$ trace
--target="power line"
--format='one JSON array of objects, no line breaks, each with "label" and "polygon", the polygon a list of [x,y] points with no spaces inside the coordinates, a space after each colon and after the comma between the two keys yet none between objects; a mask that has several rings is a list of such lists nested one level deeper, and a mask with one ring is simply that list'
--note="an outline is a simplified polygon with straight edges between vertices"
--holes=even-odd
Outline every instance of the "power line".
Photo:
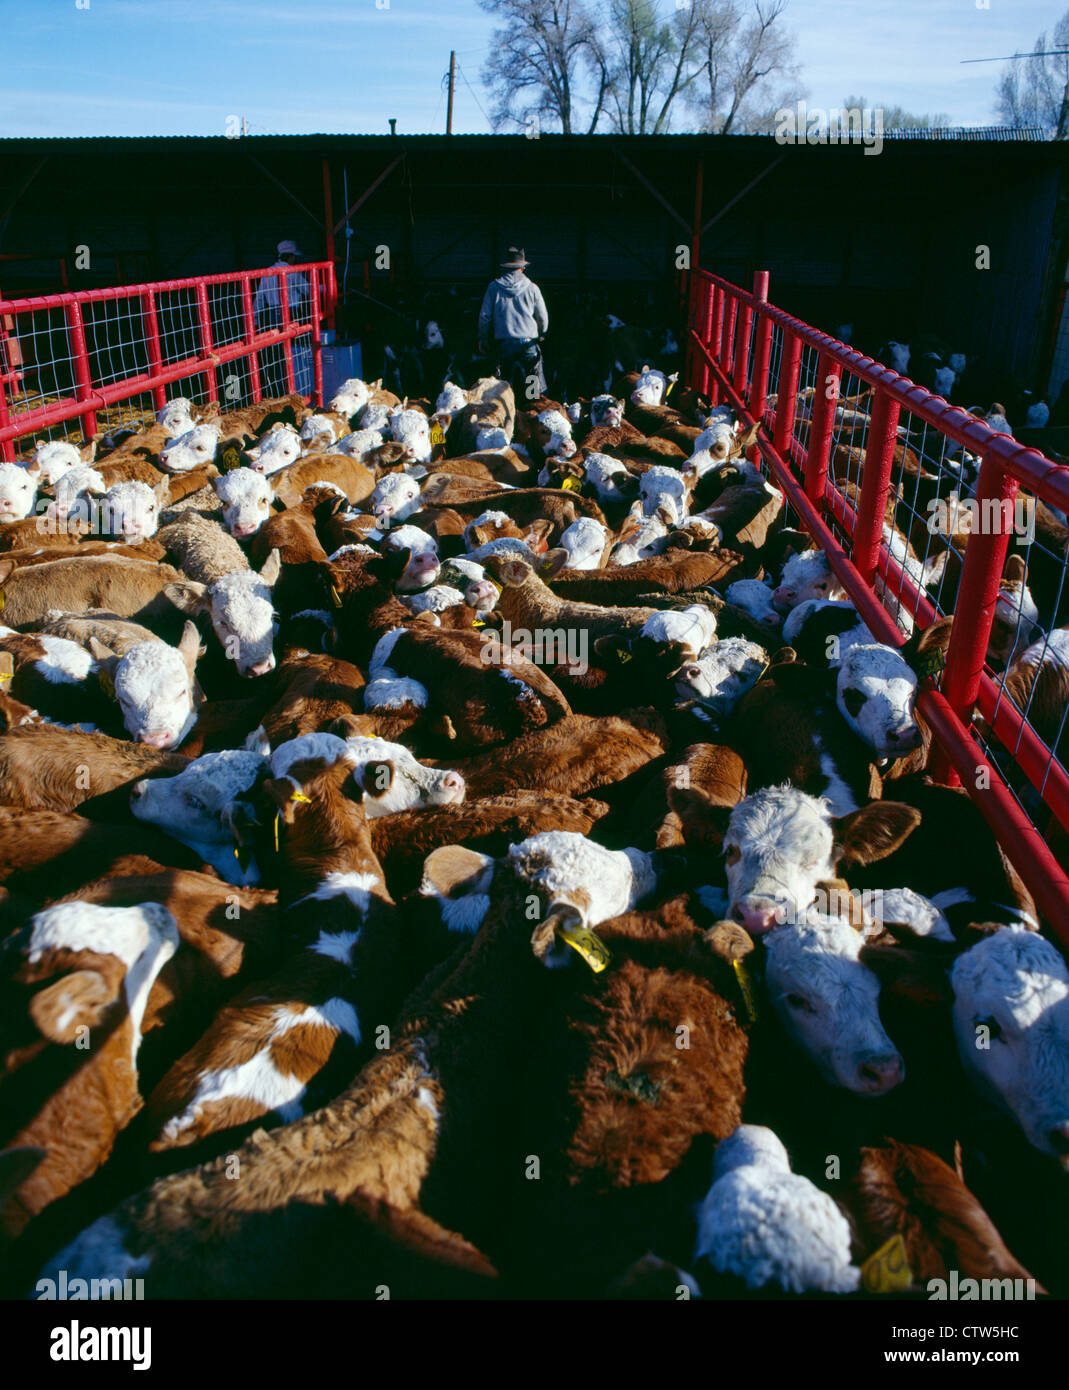
[{"label": "power line", "polygon": [[996,61],[1009,61],[1021,58],[1069,55],[1069,49],[1061,49],[1042,52],[1018,53],[1000,58],[991,58],[968,60],[960,60],[961,64],[972,63],[982,63]]},{"label": "power line", "polygon": [[461,64],[458,61],[457,68],[465,84],[468,88],[477,106],[487,123],[492,128],[493,123],[485,111],[465,73]]}]

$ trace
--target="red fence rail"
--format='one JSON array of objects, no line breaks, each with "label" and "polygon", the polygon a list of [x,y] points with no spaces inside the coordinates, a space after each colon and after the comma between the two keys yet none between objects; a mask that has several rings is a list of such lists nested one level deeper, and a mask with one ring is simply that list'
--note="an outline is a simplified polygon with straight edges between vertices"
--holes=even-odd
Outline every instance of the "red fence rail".
[{"label": "red fence rail", "polygon": [[[685,380],[717,402],[728,401],[746,424],[761,421],[757,448],[772,480],[780,487],[801,524],[825,550],[832,568],[877,640],[902,646],[906,635],[873,586],[878,579],[915,626],[923,629],[942,613],[954,615],[944,673],[922,683],[917,707],[934,733],[930,771],[940,782],[965,786],[1029,888],[1043,917],[1065,945],[1069,945],[1069,876],[1048,847],[1043,831],[1057,833],[1069,845],[1069,776],[1054,752],[1062,732],[1046,741],[1003,689],[1005,674],[988,663],[987,655],[1012,527],[975,528],[963,550],[954,550],[959,569],[933,602],[891,551],[883,521],[888,503],[902,508],[909,484],[895,460],[916,446],[923,475],[945,482],[959,471],[946,461],[949,449],[959,445],[981,460],[974,494],[979,515],[999,515],[982,509],[1015,501],[1019,490],[1069,515],[1069,471],[886,367],[767,303],[768,273],[758,272],[751,292],[703,270],[690,278]],[[1064,617],[1065,550],[1050,557],[1059,566],[1056,599],[1035,637]],[[842,380],[851,380],[869,397],[863,408],[840,407]],[[983,735],[974,720],[978,713],[987,727]]]},{"label": "red fence rail", "polygon": [[233,408],[266,395],[295,391],[320,399],[322,387],[321,322],[333,315],[337,294],[334,265],[328,261],[294,266],[0,301],[0,459],[13,461],[18,438],[80,432],[86,441],[98,430],[98,415],[137,397],[146,410],[161,408],[173,383],[188,382],[188,394],[201,401],[221,399]]}]

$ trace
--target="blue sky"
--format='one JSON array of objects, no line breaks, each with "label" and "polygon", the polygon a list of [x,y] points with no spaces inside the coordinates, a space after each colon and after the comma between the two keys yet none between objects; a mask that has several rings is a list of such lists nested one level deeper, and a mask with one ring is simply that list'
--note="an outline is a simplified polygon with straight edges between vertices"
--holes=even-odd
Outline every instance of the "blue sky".
[{"label": "blue sky", "polygon": [[[222,134],[232,113],[246,117],[250,133],[388,132],[387,117],[397,116],[399,132],[445,131],[445,100],[441,85],[451,47],[458,50],[462,76],[458,80],[453,129],[462,132],[486,132],[489,100],[477,79],[494,24],[471,0],[387,0],[294,0],[290,5],[257,0],[90,0],[83,10],[72,0],[0,0],[0,26],[8,59],[0,92],[0,136]],[[788,14],[810,106],[831,108],[851,93],[921,111],[947,111],[956,124],[992,122],[992,95],[1000,64],[962,66],[960,59],[997,57],[1030,48],[1039,32],[1052,29],[1063,5],[1027,0],[990,0],[990,10],[971,0],[790,0]]]}]

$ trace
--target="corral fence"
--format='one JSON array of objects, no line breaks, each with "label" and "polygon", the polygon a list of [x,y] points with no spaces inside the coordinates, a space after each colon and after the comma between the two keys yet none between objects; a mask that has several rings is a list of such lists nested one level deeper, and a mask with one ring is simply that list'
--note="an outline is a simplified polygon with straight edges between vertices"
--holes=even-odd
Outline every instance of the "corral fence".
[{"label": "corral fence", "polygon": [[[1069,946],[1069,878],[1045,840],[1069,844],[1069,776],[1057,754],[1069,717],[1032,709],[1035,688],[1021,709],[1007,690],[1003,663],[987,661],[997,603],[1002,632],[1007,620],[1017,653],[1034,641],[1045,658],[1052,628],[1066,620],[1066,547],[1056,525],[1015,547],[1026,564],[1026,583],[1036,594],[1040,621],[1032,623],[1015,591],[1000,587],[1009,550],[1031,498],[1069,515],[1069,471],[956,406],[768,303],[768,272],[757,272],[751,292],[706,271],[694,271],[689,282],[686,384],[732,406],[745,423],[762,422],[752,457],[782,491],[798,522],[827,553],[831,567],[877,640],[901,647],[910,626],[923,629],[942,616],[954,616],[944,669],[922,680],[916,707],[934,734],[930,771],[942,784],[965,786],[1035,898],[1039,911],[1065,946]],[[972,531],[962,546],[934,527],[934,499],[966,493],[956,455],[959,446],[979,460]],[[911,541],[916,560],[890,546],[889,505],[896,525]],[[942,555],[942,572],[929,578],[928,567]]]},{"label": "corral fence", "polygon": [[15,460],[17,439],[78,438],[86,442],[99,430],[127,422],[142,423],[163,406],[176,383],[196,402],[219,401],[223,410],[236,409],[262,397],[296,392],[322,400],[321,324],[332,323],[338,294],[333,263],[317,263],[0,301],[0,459]]}]

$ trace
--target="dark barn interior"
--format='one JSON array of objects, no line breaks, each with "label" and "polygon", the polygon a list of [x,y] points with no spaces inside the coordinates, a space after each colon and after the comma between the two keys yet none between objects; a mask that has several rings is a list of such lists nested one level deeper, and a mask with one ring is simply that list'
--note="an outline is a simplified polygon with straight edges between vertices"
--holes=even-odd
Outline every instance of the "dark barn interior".
[{"label": "dark barn interior", "polygon": [[[1046,387],[1069,243],[1061,146],[1027,141],[887,139],[876,157],[859,146],[781,146],[771,137],[363,136],[194,137],[0,140],[0,291],[5,297],[220,272],[270,264],[279,238],[294,237],[311,259],[335,255],[345,300],[338,328],[356,337],[392,305],[415,317],[431,312],[448,285],[466,306],[478,297],[508,244],[524,245],[559,331],[576,297],[645,327],[678,326],[675,288],[677,249],[693,240],[698,165],[704,186],[699,217],[702,265],[746,286],[757,268],[771,271],[770,300],[831,333],[852,321],[854,342],[871,351],[880,342],[930,333],[1039,391]],[[990,269],[977,269],[977,247],[990,247]]]}]

